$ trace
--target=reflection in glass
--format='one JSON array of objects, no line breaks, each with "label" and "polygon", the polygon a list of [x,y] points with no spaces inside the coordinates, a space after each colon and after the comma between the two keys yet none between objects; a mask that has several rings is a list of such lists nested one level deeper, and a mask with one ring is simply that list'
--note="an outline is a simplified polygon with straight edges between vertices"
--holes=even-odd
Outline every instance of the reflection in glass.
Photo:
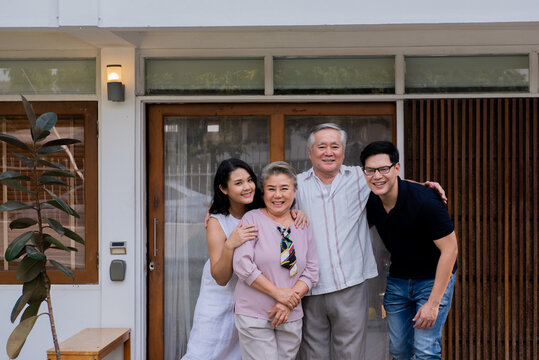
[{"label": "reflection in glass", "polygon": [[274,82],[275,94],[387,94],[394,93],[395,85],[394,56],[367,56],[365,57],[278,57],[274,59]]},{"label": "reflection in glass", "polygon": [[406,57],[405,61],[406,67],[405,93],[451,93],[460,92],[464,93],[479,92],[527,92],[529,88],[529,62],[528,55],[492,55],[488,56],[440,56]]},{"label": "reflection in glass", "polygon": [[145,91],[146,95],[173,94],[193,95],[200,94],[232,95],[245,94],[264,94],[264,58],[258,58],[166,58],[147,58],[145,62]]},{"label": "reflection in glass", "polygon": [[[366,145],[373,141],[380,140],[393,141],[393,116],[290,116],[285,119],[285,151],[286,161],[295,167],[298,173],[307,170],[312,166],[307,154],[307,138],[315,125],[330,122],[335,123],[342,127],[347,133],[347,141],[344,164],[352,166],[359,166],[360,153]],[[379,277],[369,280],[369,311],[367,345],[367,360],[388,360],[388,347],[387,326],[383,317],[382,304],[387,274],[389,269],[389,255],[376,231],[371,229],[373,249],[378,267]]]},{"label": "reflection in glass", "polygon": [[392,141],[393,127],[393,118],[390,116],[287,116],[285,124],[285,151],[286,161],[290,163],[299,172],[305,171],[311,167],[311,163],[307,154],[307,139],[313,127],[318,124],[332,122],[342,127],[347,133],[347,141],[344,164],[353,166],[355,165],[359,166],[359,157],[362,150],[368,143],[378,140],[385,140]]},{"label": "reflection in glass", "polygon": [[96,94],[96,59],[91,59],[6,59],[0,60],[0,94]]},{"label": "reflection in glass", "polygon": [[164,121],[165,171],[164,175],[165,199],[165,360],[179,359],[185,352],[194,310],[199,292],[202,270],[208,256],[205,238],[204,218],[211,201],[213,189],[213,178],[218,165],[222,160],[232,157],[240,158],[250,164],[257,174],[269,161],[269,117],[202,117],[188,116],[186,117],[165,117]]}]

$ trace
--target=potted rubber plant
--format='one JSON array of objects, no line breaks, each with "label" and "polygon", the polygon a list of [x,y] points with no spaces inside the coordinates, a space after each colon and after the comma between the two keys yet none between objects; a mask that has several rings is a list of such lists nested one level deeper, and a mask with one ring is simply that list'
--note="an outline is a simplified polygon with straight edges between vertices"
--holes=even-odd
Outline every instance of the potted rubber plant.
[{"label": "potted rubber plant", "polygon": [[[47,209],[57,209],[69,216],[79,218],[78,213],[50,189],[69,188],[65,178],[75,177],[73,173],[60,163],[47,160],[48,155],[64,151],[67,146],[81,142],[77,139],[65,138],[47,139],[57,121],[57,115],[51,112],[45,113],[36,118],[31,105],[24,96],[21,95],[28,122],[31,141],[29,143],[9,134],[0,133],[0,140],[17,149],[16,153],[6,154],[18,159],[26,170],[20,172],[9,170],[0,174],[0,181],[3,186],[28,194],[27,198],[32,200],[26,202],[16,201],[8,201],[0,205],[0,212],[18,211],[17,215],[24,214],[9,223],[10,230],[20,233],[6,248],[5,257],[7,261],[17,261],[16,270],[16,279],[23,284],[22,293],[14,305],[11,315],[11,322],[14,323],[20,315],[20,320],[8,339],[6,348],[8,356],[12,359],[17,358],[29,334],[38,318],[44,315],[48,316],[57,359],[60,359],[60,352],[53,313],[51,298],[51,283],[46,269],[55,268],[74,280],[74,274],[70,269],[48,256],[48,251],[53,249],[68,252],[77,251],[75,247],[67,246],[58,239],[65,237],[84,245],[84,239],[69,228],[63,226],[60,221],[48,215]],[[47,304],[47,312],[38,313],[42,302]]]}]

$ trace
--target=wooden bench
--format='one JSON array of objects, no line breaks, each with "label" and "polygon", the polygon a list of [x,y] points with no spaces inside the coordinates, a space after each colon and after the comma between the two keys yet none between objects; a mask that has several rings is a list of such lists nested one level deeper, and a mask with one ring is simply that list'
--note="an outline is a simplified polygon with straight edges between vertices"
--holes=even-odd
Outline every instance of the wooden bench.
[{"label": "wooden bench", "polygon": [[[62,360],[100,360],[117,348],[123,344],[124,360],[130,360],[130,329],[126,328],[88,328],[60,343],[60,351]],[[54,348],[47,350],[47,360],[56,360],[56,356]]]}]

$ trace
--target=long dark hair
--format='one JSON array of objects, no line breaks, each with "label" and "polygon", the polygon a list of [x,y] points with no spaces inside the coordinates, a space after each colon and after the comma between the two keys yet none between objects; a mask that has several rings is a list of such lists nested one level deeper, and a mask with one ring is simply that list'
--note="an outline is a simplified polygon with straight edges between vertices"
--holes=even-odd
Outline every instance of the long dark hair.
[{"label": "long dark hair", "polygon": [[245,162],[239,159],[231,158],[221,162],[215,174],[213,187],[214,193],[212,204],[209,210],[209,213],[214,214],[218,214],[229,215],[230,202],[228,196],[223,193],[218,186],[220,186],[226,190],[228,181],[230,178],[230,173],[236,169],[241,168],[247,171],[251,177],[255,185],[255,192],[253,202],[247,205],[247,209],[250,210],[260,208],[264,206],[262,194],[258,186],[257,178],[251,167]]}]

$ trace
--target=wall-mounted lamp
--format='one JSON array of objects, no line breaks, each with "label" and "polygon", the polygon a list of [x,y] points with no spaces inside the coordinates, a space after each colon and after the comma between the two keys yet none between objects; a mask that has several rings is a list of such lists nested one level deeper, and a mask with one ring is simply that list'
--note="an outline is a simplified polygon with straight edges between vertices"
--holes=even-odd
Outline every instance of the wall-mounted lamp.
[{"label": "wall-mounted lamp", "polygon": [[108,100],[113,101],[119,102],[123,102],[124,100],[125,87],[122,83],[122,72],[121,65],[116,64],[112,65],[107,65],[107,86]]}]

